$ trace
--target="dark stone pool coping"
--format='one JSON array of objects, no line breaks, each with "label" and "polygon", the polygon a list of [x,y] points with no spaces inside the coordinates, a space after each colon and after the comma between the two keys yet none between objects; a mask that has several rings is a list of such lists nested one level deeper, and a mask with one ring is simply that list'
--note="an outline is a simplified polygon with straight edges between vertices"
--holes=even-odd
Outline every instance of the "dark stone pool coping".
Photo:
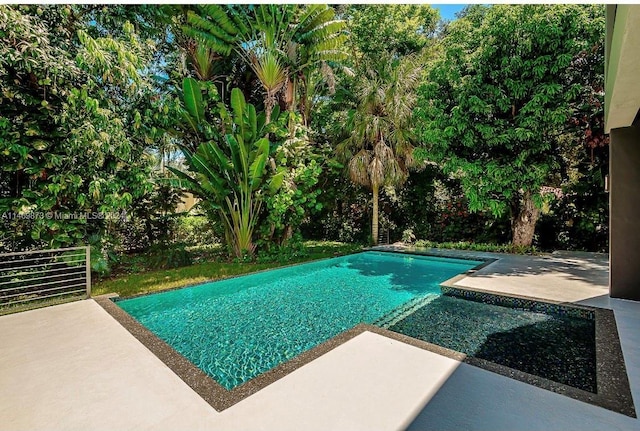
[{"label": "dark stone pool coping", "polygon": [[221,411],[228,408],[330,351],[365,331],[375,331],[380,329],[371,325],[361,324],[341,333],[336,336],[276,367],[230,390],[225,388],[141,324],[114,303],[111,298],[107,295],[93,298],[108,313],[163,362],[188,385],[215,409]]},{"label": "dark stone pool coping", "polygon": [[[458,352],[369,324],[359,324],[278,366],[230,390],[226,389],[115,304],[113,300],[118,295],[104,295],[92,298],[107,312],[216,410],[221,411],[228,408],[364,332],[370,332],[429,351],[544,389],[635,418],[636,414],[613,311],[599,308],[580,306],[581,311],[589,310],[595,318],[596,346],[596,370],[597,394],[575,388],[504,366]],[[442,283],[445,288],[496,260],[458,255],[442,256],[435,257],[449,257],[483,261],[483,263],[462,274]],[[490,295],[497,297],[496,301],[514,299],[525,299],[539,304],[547,302],[530,298],[476,291],[481,293],[483,297]],[[562,304],[564,308],[572,308],[573,304]],[[560,304],[549,302],[549,306]],[[463,291],[468,289],[455,288]],[[427,253],[412,253],[423,255]]]},{"label": "dark stone pool coping", "polygon": [[443,295],[455,297],[467,300],[510,308],[519,309],[539,313],[550,314],[562,317],[571,317],[590,320],[595,320],[595,312],[593,308],[574,304],[569,306],[565,303],[555,303],[543,302],[531,298],[520,296],[510,296],[500,295],[483,291],[457,287],[441,285],[441,290]]}]

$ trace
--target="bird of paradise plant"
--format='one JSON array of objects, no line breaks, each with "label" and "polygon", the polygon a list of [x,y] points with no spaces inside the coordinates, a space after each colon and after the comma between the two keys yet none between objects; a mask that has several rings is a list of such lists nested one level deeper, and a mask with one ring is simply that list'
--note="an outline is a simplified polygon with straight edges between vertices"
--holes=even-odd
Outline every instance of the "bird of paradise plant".
[{"label": "bird of paradise plant", "polygon": [[[272,146],[267,134],[266,117],[264,113],[257,114],[253,104],[247,104],[241,91],[235,87],[231,93],[231,111],[221,104],[218,112],[223,132],[218,140],[214,139],[200,143],[195,152],[183,145],[182,150],[189,170],[185,172],[174,168],[169,168],[175,176],[176,184],[200,198],[202,203],[209,210],[217,213],[225,228],[226,240],[236,257],[252,256],[255,252],[254,233],[262,205],[263,193],[276,192],[282,183],[284,171],[268,172],[265,168]],[[184,117],[187,123],[197,130],[204,122],[202,93],[200,83],[192,78],[186,78],[183,82]],[[277,107],[274,111],[275,116],[280,115]]]}]

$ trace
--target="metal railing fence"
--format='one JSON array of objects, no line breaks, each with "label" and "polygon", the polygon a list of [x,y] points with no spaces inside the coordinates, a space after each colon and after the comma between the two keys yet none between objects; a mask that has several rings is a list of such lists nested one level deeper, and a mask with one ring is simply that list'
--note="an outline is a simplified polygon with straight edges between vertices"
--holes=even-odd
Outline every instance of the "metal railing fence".
[{"label": "metal railing fence", "polygon": [[48,299],[56,299],[68,296],[79,296],[83,293],[88,299],[91,295],[90,251],[89,246],[38,250],[24,252],[0,253],[0,309],[36,301],[40,301]]}]

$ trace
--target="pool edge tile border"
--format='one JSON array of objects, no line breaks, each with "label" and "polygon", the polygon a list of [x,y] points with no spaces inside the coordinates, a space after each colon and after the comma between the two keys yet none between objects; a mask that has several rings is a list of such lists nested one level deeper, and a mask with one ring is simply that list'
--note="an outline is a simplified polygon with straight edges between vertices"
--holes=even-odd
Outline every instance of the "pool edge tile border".
[{"label": "pool edge tile border", "polygon": [[[596,374],[598,395],[603,394],[601,406],[610,410],[614,410],[631,417],[637,418],[636,412],[625,362],[616,322],[614,311],[606,309],[594,308],[596,327]],[[616,410],[610,408],[616,406]]]},{"label": "pool edge tile border", "polygon": [[370,332],[462,362],[466,360],[466,355],[452,350],[369,324],[361,323],[300,354],[286,362],[279,365],[230,390],[225,388],[127,313],[115,304],[113,300],[118,295],[103,295],[92,298],[109,314],[192,389],[217,411],[221,412],[243,400],[350,340],[365,332]]},{"label": "pool edge tile border", "polygon": [[113,301],[114,295],[105,295],[93,298],[100,306],[218,412],[225,410],[364,332],[370,332],[425,350],[543,389],[634,418],[637,417],[629,383],[613,311],[604,309],[594,308],[596,327],[596,378],[598,394],[592,393],[488,361],[477,358],[418,339],[369,324],[361,323],[308,350],[264,373],[230,390],[226,389],[119,307]]},{"label": "pool edge tile border", "polygon": [[[462,353],[402,334],[378,327],[369,327],[368,331],[429,351],[502,376],[516,380],[529,385],[565,396],[627,416],[637,418],[627,379],[627,386],[629,398],[619,396],[617,392],[618,386],[601,387],[601,365],[598,361],[600,354],[598,346],[596,343],[596,374],[597,387],[600,392],[596,394],[566,385],[512,368],[482,359],[468,356]],[[601,389],[605,390],[605,394],[600,393]],[[609,366],[604,368],[616,368]],[[621,400],[624,405],[620,405]],[[626,371],[624,376],[626,380]]]},{"label": "pool edge tile border", "polygon": [[635,408],[618,335],[614,314],[612,310],[602,309],[595,309],[596,355],[596,382],[598,393],[593,393],[547,379],[512,368],[482,359],[477,358],[418,339],[386,329],[369,325],[365,325],[368,331],[397,340],[421,349],[433,352],[488,371],[546,390],[556,393],[633,418],[637,418]]},{"label": "pool edge tile border", "polygon": [[113,296],[106,295],[93,298],[99,305],[189,386],[218,412],[225,410],[305,365],[320,357],[349,340],[374,327],[369,325],[359,324],[349,329],[277,366],[230,390],[225,388],[197,367],[182,355],[124,311],[112,301]]}]

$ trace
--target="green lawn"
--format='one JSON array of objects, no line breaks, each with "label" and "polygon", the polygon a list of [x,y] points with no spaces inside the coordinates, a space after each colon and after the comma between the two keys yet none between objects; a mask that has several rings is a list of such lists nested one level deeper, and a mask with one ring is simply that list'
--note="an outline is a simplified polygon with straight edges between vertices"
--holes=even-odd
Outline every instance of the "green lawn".
[{"label": "green lawn", "polygon": [[[288,264],[275,262],[267,263],[236,263],[212,261],[174,269],[160,270],[118,276],[114,278],[100,281],[93,285],[92,292],[93,296],[109,293],[116,293],[123,297],[181,287],[210,280],[214,280],[281,266]],[[295,263],[324,258],[351,253],[362,249],[361,245],[348,244],[336,242],[323,242],[309,241],[304,244],[308,255],[298,258],[288,263]]]}]

